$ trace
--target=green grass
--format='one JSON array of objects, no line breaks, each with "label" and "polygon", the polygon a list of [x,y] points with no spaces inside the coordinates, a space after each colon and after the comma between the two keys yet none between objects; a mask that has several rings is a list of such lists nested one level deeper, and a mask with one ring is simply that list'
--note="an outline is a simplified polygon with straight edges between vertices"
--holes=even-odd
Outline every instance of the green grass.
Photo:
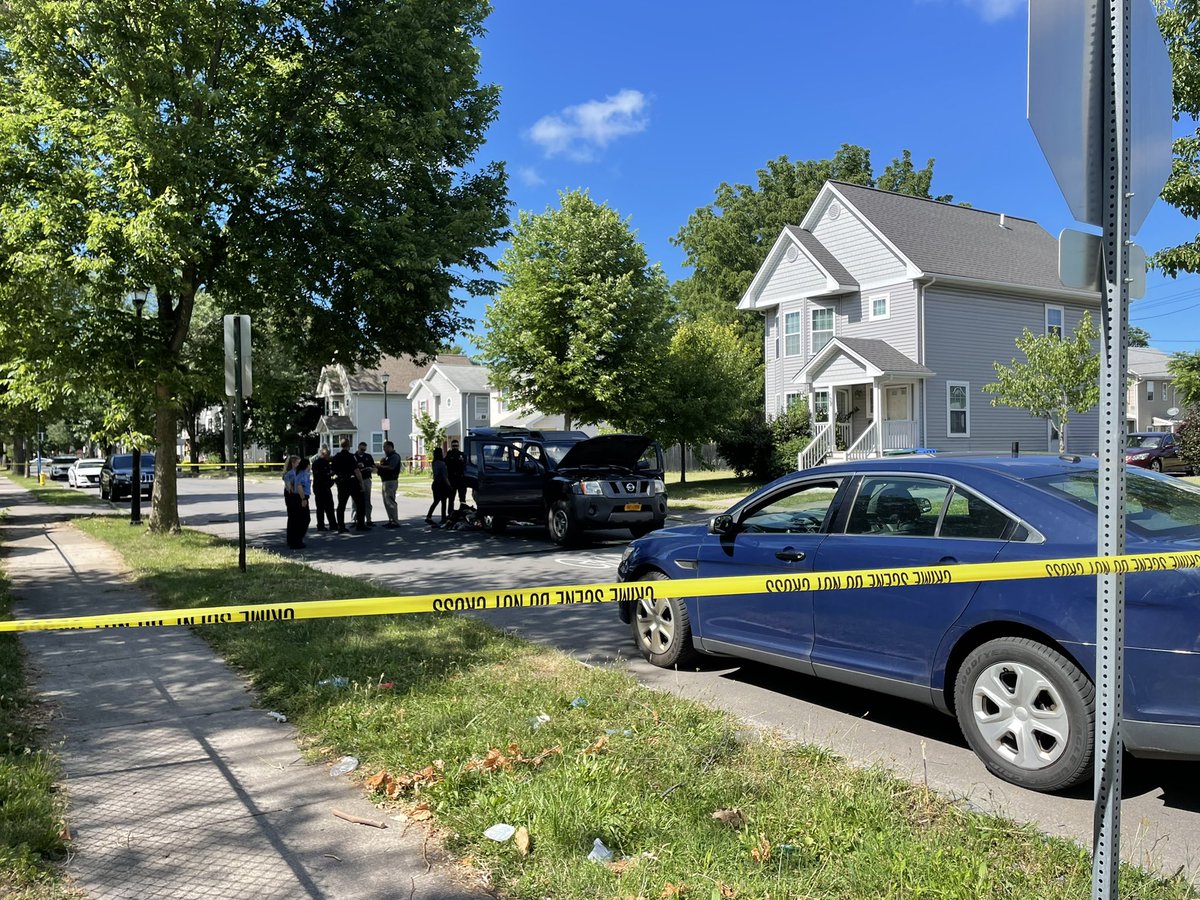
[{"label": "green grass", "polygon": [[[56,756],[42,746],[44,737],[35,701],[26,688],[22,653],[17,634],[0,634],[0,896],[41,900],[71,896],[58,862],[65,857],[66,845],[62,837],[64,819],[62,798],[55,790],[59,773]],[[9,619],[11,601],[4,578],[0,572],[0,618]]]},{"label": "green grass", "polygon": [[738,478],[727,472],[699,472],[688,474],[688,481],[683,484],[667,479],[667,485],[669,504],[674,509],[687,507],[710,510],[723,510],[762,486],[763,482],[746,478]]},{"label": "green grass", "polygon": [[[384,806],[427,804],[446,833],[449,849],[487,873],[495,887],[509,897],[815,897],[1062,898],[1086,896],[1090,881],[1089,855],[1080,847],[1007,821],[970,812],[882,770],[854,768],[827,752],[749,733],[737,719],[691,701],[650,691],[619,670],[589,666],[489,628],[467,617],[418,615],[199,628],[218,651],[250,677],[265,707],[285,712],[301,731],[311,752],[331,759],[348,752],[362,759],[362,779],[384,772],[401,783],[426,769],[426,782],[393,800],[374,795]],[[368,596],[372,586],[251,551],[245,576],[237,572],[234,546],[194,531],[163,538],[93,517],[78,526],[115,546],[131,565],[137,581],[169,606]],[[1122,878],[1124,898],[1184,898],[1197,896],[1186,884],[1127,868]],[[498,821],[528,828],[533,852],[523,857],[512,841],[497,845],[481,834]],[[585,856],[598,837],[623,861],[616,868],[589,862]],[[737,807],[748,819],[738,830],[713,820],[714,810]],[[322,688],[317,682],[338,674],[351,680],[346,689]],[[536,729],[530,721],[544,712],[551,720]]]},{"label": "green grass", "polygon": [[36,477],[30,478],[9,471],[3,473],[16,484],[32,492],[39,501],[52,505],[83,506],[107,506],[97,496],[84,490],[71,488],[64,482],[47,480],[44,485],[39,484]]}]

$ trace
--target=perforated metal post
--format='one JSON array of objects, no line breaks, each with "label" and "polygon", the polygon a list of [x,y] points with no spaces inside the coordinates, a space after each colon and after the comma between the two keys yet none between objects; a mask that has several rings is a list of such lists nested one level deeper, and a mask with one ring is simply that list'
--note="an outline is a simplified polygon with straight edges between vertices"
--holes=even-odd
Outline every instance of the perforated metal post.
[{"label": "perforated metal post", "polygon": [[[1129,292],[1130,200],[1131,63],[1130,44],[1132,0],[1109,0],[1109,14],[1106,25],[1110,49],[1106,86],[1106,128],[1104,162],[1103,248],[1106,289],[1102,313],[1102,338],[1097,553],[1101,556],[1116,556],[1125,553],[1125,530],[1126,346]],[[1095,795],[1092,896],[1098,900],[1114,900],[1118,890],[1122,753],[1121,718],[1123,706],[1124,574],[1100,575],[1097,580]]]},{"label": "perforated metal post", "polygon": [[244,489],[244,468],[243,373],[243,355],[241,317],[235,315],[233,333],[234,348],[235,402],[235,436],[237,500],[239,535],[239,570],[246,572],[245,496]]}]

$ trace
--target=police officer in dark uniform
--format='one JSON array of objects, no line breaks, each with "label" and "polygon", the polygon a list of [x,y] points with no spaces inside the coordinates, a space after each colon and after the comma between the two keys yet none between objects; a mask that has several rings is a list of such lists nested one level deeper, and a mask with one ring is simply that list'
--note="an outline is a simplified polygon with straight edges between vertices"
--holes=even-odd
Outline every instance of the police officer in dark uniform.
[{"label": "police officer in dark uniform", "polygon": [[451,487],[449,499],[450,514],[454,513],[455,495],[457,495],[460,508],[465,505],[466,482],[465,469],[466,464],[464,455],[460,448],[458,439],[452,439],[450,449],[445,456],[445,462]]},{"label": "police officer in dark uniform", "polygon": [[355,502],[355,525],[357,530],[366,530],[362,518],[363,509],[361,477],[357,460],[351,451],[349,439],[343,439],[340,444],[341,450],[332,458],[332,467],[338,493],[337,524],[339,533],[344,533],[348,530],[345,525],[345,507],[352,498]]},{"label": "police officer in dark uniform", "polygon": [[312,463],[311,471],[313,484],[313,491],[317,512],[317,530],[321,531],[337,529],[337,522],[333,494],[333,467],[328,446],[322,445],[317,458]]}]

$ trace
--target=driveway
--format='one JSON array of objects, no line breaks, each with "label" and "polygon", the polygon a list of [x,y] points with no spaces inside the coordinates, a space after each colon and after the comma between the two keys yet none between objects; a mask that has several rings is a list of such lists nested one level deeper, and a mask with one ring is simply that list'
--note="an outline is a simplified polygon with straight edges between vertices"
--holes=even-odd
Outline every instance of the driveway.
[{"label": "driveway", "polygon": [[[1085,787],[1065,796],[1048,796],[1018,789],[991,776],[967,748],[953,720],[921,705],[756,664],[712,659],[693,671],[664,671],[635,658],[631,637],[610,605],[493,611],[483,614],[493,625],[559,648],[588,663],[619,663],[647,686],[679,694],[731,712],[755,726],[777,730],[795,739],[823,746],[861,764],[879,763],[978,807],[1090,846],[1092,827],[1091,788]],[[581,549],[563,550],[551,545],[537,528],[516,528],[504,535],[430,529],[422,523],[426,502],[400,498],[402,527],[341,535],[310,531],[307,550],[289,552],[283,540],[282,492],[276,485],[247,483],[247,535],[250,542],[332,572],[372,579],[389,592],[411,594],[448,590],[538,586],[612,580],[628,534],[603,532]],[[1200,881],[1200,765],[1126,759],[1121,854],[1129,860],[1171,873],[1182,866]],[[237,539],[235,488],[231,478],[180,481],[180,513],[185,525]],[[384,518],[376,484],[375,520]]]}]

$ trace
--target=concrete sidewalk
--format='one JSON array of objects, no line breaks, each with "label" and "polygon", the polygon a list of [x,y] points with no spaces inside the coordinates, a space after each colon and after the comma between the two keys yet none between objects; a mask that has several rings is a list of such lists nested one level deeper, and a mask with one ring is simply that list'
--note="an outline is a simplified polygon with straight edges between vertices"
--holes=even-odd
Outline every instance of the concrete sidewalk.
[{"label": "concrete sidewalk", "polygon": [[[53,714],[51,729],[64,769],[74,853],[66,869],[76,885],[93,898],[481,898],[491,894],[461,884],[462,875],[426,851],[424,831],[387,820],[347,778],[330,779],[326,767],[304,765],[291,726],[277,723],[255,704],[244,680],[228,668],[199,637],[183,629],[23,634],[38,692]],[[36,502],[30,494],[0,476],[4,564],[15,596],[17,617],[73,615],[153,608],[151,601],[129,584],[113,551],[69,525],[60,510]],[[331,816],[334,809],[390,823],[386,831],[352,824]]]}]

